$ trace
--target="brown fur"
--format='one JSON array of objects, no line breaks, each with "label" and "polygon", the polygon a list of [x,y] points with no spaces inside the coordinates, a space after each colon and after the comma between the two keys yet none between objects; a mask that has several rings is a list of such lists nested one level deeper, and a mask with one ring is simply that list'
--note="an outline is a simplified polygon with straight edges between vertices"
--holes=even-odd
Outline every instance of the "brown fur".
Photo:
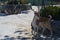
[{"label": "brown fur", "polygon": [[[39,25],[40,22],[41,25],[39,26],[43,26],[43,28],[47,28],[49,31],[50,29],[51,35],[52,37],[52,28],[51,27],[49,18],[45,17],[41,17],[40,15],[41,14],[37,12],[36,11],[35,15],[40,18],[36,20],[36,24]],[[42,35],[44,31],[44,29],[43,30]]]}]

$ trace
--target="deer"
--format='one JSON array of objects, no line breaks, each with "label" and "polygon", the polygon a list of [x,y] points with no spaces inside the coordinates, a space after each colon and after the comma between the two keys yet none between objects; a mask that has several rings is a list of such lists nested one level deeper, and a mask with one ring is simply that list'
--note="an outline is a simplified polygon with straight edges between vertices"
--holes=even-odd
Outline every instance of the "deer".
[{"label": "deer", "polygon": [[35,23],[34,22],[35,26],[34,27],[33,22],[31,25],[34,29],[34,34],[36,34],[35,31],[37,27],[37,32],[37,34],[39,29],[38,28],[43,28],[42,33],[41,31],[41,36],[43,34],[46,28],[50,31],[51,35],[52,38],[53,31],[52,33],[52,28],[50,22],[52,18],[52,16],[51,15],[47,15],[51,18],[45,17],[41,17],[39,12],[34,11],[35,17],[34,15],[35,18],[35,22],[33,18],[33,20]]}]

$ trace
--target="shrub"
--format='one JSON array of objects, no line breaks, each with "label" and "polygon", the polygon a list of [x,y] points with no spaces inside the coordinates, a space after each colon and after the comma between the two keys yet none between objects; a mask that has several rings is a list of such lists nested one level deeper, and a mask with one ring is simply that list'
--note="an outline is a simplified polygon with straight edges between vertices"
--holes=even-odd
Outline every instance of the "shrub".
[{"label": "shrub", "polygon": [[53,7],[54,6],[50,6],[48,7],[43,8],[45,9],[41,9],[42,11],[41,15],[45,17],[47,17],[49,14],[52,15],[53,19],[58,20],[60,20],[59,16],[60,18],[60,8],[55,6]]}]

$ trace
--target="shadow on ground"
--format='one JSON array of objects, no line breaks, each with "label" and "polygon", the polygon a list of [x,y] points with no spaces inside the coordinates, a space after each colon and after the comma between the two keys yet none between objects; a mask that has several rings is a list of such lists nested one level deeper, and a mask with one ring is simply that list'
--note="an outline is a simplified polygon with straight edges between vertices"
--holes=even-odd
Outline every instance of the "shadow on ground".
[{"label": "shadow on ground", "polygon": [[6,35],[4,39],[0,39],[1,40],[31,40],[31,39],[26,37],[18,36],[16,38],[14,37],[10,37]]},{"label": "shadow on ground", "polygon": [[18,30],[14,32],[14,34],[18,33],[19,35],[18,37],[18,35],[15,37],[10,37],[9,35],[5,35],[4,38],[5,39],[0,39],[1,40],[31,40],[31,38],[22,36],[20,35],[23,34],[28,35],[29,33],[25,31],[27,30]]}]

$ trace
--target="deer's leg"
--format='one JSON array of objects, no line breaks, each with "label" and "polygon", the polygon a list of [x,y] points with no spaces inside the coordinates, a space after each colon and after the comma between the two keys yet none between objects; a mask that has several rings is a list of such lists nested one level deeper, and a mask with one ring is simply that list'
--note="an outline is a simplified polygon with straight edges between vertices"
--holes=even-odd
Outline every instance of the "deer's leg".
[{"label": "deer's leg", "polygon": [[32,34],[35,35],[36,34],[35,30],[36,32],[36,27],[33,27],[33,29]]},{"label": "deer's leg", "polygon": [[51,34],[51,38],[53,34],[51,25],[49,25],[51,24],[47,25],[47,27]]},{"label": "deer's leg", "polygon": [[37,28],[37,35],[38,33],[38,26]]},{"label": "deer's leg", "polygon": [[43,35],[43,34],[45,30],[45,29],[44,27],[41,33],[40,37],[45,38],[47,37]]},{"label": "deer's leg", "polygon": [[41,34],[42,35],[44,33],[45,29],[44,27],[42,31]]},{"label": "deer's leg", "polygon": [[53,28],[50,28],[51,36],[51,38],[53,34],[52,29]]},{"label": "deer's leg", "polygon": [[31,25],[32,32],[31,30],[32,35],[36,35],[36,28],[38,28]]},{"label": "deer's leg", "polygon": [[34,32],[34,30],[33,32],[34,28],[31,23],[31,32],[33,36]]}]

